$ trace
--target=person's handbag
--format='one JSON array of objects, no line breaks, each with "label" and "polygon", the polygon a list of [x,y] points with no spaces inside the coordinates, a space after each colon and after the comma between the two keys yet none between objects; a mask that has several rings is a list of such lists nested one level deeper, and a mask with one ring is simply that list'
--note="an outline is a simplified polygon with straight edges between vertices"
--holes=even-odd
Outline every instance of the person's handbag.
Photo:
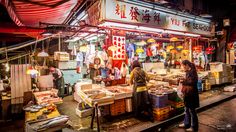
[{"label": "person's handbag", "polygon": [[191,86],[183,85],[181,91],[185,97],[187,95],[192,95],[193,91],[193,87]]}]

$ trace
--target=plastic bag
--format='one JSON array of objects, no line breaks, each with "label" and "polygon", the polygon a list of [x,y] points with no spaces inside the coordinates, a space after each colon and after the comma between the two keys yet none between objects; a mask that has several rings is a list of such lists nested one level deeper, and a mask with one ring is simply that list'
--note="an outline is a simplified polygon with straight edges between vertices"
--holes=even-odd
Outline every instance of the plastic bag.
[{"label": "plastic bag", "polygon": [[179,83],[177,90],[177,95],[182,99],[183,99],[183,95],[182,91],[183,85],[182,83]]}]

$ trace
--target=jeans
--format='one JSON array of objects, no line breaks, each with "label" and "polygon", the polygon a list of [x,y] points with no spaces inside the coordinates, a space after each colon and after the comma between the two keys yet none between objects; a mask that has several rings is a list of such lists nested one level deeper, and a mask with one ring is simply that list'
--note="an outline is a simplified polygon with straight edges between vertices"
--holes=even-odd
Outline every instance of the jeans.
[{"label": "jeans", "polygon": [[184,122],[185,128],[189,128],[192,127],[194,131],[198,131],[198,119],[197,114],[195,110],[195,108],[191,108],[185,107],[185,113]]}]

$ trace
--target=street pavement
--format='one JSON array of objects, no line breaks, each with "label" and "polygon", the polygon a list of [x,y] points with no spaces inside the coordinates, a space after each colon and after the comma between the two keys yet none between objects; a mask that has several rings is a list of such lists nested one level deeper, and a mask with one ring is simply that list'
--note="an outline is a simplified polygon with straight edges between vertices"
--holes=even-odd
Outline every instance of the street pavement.
[{"label": "street pavement", "polygon": [[[236,132],[236,98],[234,98],[230,100],[211,108],[202,112],[198,113],[199,121],[199,132],[223,132],[221,131],[230,132]],[[178,128],[178,124],[182,122],[179,122],[165,129],[159,129],[159,131],[170,132],[185,132],[185,130],[184,129]]]}]

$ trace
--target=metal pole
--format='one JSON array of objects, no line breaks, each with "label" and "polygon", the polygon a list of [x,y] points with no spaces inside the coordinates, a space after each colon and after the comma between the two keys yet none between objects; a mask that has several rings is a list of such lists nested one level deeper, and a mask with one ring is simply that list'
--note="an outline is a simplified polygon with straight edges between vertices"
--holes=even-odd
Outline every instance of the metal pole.
[{"label": "metal pole", "polygon": [[61,51],[61,36],[59,32],[59,40],[58,44],[59,42],[58,47],[58,51]]}]

